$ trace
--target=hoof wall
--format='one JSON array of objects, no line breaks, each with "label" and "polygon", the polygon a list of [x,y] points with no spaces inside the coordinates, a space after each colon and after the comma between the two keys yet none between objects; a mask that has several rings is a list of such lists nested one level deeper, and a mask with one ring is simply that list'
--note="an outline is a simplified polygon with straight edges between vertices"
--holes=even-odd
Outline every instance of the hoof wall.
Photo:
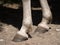
[{"label": "hoof wall", "polygon": [[18,34],[17,33],[12,41],[19,42],[23,41],[28,40],[28,38]]}]

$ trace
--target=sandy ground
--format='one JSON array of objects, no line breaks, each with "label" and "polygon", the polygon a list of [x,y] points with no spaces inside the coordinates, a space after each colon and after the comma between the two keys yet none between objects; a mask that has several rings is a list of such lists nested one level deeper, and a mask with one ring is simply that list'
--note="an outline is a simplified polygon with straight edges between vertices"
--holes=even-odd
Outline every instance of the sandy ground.
[{"label": "sandy ground", "polygon": [[[48,25],[52,28],[47,32],[39,34],[33,34],[35,35],[31,34],[32,38],[29,39],[25,41],[20,42],[16,42],[12,41],[13,37],[15,36],[17,31],[18,31],[18,29],[11,25],[3,24],[1,25],[0,23],[0,45],[60,45],[60,25],[52,24]],[[33,28],[33,31],[36,27],[35,25]]]}]

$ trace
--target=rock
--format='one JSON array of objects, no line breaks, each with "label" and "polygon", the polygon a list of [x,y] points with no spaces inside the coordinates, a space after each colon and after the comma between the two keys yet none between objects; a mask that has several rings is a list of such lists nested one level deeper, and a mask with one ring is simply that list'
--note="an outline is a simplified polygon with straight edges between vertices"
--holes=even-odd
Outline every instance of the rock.
[{"label": "rock", "polygon": [[55,30],[58,32],[60,32],[60,29],[58,28]]}]

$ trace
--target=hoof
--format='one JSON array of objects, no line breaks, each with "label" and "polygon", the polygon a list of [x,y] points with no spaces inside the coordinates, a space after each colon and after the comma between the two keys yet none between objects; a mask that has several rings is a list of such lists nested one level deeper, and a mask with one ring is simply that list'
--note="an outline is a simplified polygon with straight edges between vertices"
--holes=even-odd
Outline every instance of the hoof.
[{"label": "hoof", "polygon": [[37,27],[37,29],[33,32],[36,33],[43,33],[48,32],[49,29],[43,28],[45,27]]},{"label": "hoof", "polygon": [[28,38],[23,36],[19,34],[16,34],[13,40],[11,41],[19,42],[23,41],[28,40]]}]

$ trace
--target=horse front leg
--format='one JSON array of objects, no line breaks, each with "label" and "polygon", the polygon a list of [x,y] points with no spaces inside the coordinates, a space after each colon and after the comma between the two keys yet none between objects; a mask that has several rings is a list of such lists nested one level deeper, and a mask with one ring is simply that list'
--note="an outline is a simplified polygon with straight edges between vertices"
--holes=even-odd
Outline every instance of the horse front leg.
[{"label": "horse front leg", "polygon": [[49,6],[47,0],[40,0],[40,2],[42,9],[42,21],[39,23],[37,28],[35,32],[39,31],[40,33],[43,32],[43,33],[49,30],[50,26],[49,28],[48,24],[51,23],[52,18],[52,14]]},{"label": "horse front leg", "polygon": [[27,34],[29,30],[30,26],[31,28],[32,23],[31,10],[31,0],[22,0],[23,4],[23,19],[22,26],[20,30],[20,32],[19,30],[13,40],[16,41],[24,41],[24,40],[28,39],[28,34]]}]

